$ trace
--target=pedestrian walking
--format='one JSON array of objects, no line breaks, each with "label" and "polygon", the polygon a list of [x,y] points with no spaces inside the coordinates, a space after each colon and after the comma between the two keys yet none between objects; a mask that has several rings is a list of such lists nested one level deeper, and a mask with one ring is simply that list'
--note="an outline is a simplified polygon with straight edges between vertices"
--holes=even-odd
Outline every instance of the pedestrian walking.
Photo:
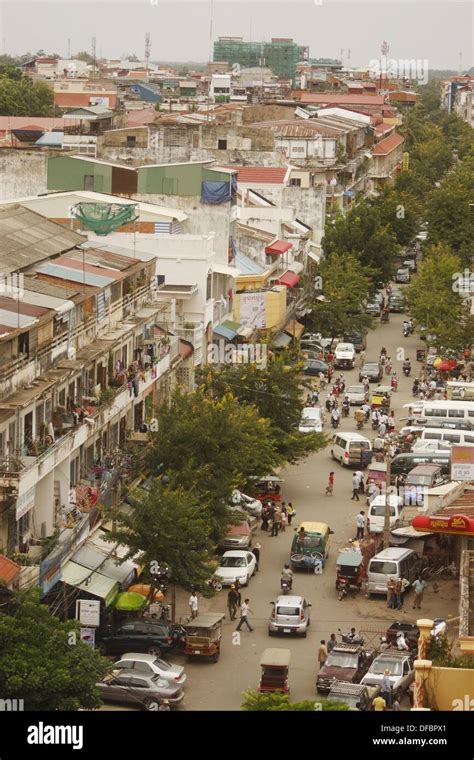
[{"label": "pedestrian walking", "polygon": [[327,642],[326,646],[328,654],[332,651],[334,647],[337,643],[336,635],[335,633],[331,633],[330,637]]},{"label": "pedestrian walking", "polygon": [[365,493],[364,480],[364,476],[363,472],[359,470],[355,473],[359,479],[359,491],[360,495]]},{"label": "pedestrian walking", "polygon": [[188,602],[190,609],[190,619],[195,619],[198,615],[198,599],[196,591],[192,591],[191,595],[189,598],[189,602]]},{"label": "pedestrian walking", "polygon": [[375,697],[372,703],[372,707],[374,711],[385,711],[386,709],[386,703],[385,698],[384,700],[382,696],[379,696]]},{"label": "pedestrian walking", "polygon": [[395,579],[391,577],[387,582],[387,608],[393,609],[395,605]]},{"label": "pedestrian walking", "polygon": [[356,517],[357,537],[356,535],[357,541],[364,538],[366,522],[365,516],[365,512],[361,511]]},{"label": "pedestrian walking", "polygon": [[282,532],[285,532],[288,519],[286,507],[282,507],[281,514],[281,521],[280,528]]},{"label": "pedestrian walking", "polygon": [[417,580],[413,583],[413,589],[415,593],[415,597],[413,605],[413,609],[420,609],[423,598],[424,591],[427,585],[425,581],[420,575]]},{"label": "pedestrian walking", "polygon": [[281,526],[281,522],[282,516],[281,510],[277,507],[275,510],[273,517],[273,521],[271,533],[271,537],[278,536],[279,530]]},{"label": "pedestrian walking", "polygon": [[359,502],[359,490],[360,482],[356,472],[354,474],[352,480],[352,500],[358,500]]},{"label": "pedestrian walking", "polygon": [[238,608],[239,602],[239,594],[236,589],[232,584],[227,596],[227,606],[229,613],[230,620],[235,620],[237,615]]},{"label": "pedestrian walking", "polygon": [[389,677],[390,675],[390,670],[386,668],[382,679],[381,688],[381,696],[385,701],[388,708],[390,708],[392,704],[392,685]]},{"label": "pedestrian walking", "polygon": [[296,511],[291,502],[289,502],[287,506],[288,525],[291,525],[292,520],[295,515],[296,515]]},{"label": "pedestrian walking", "polygon": [[324,665],[327,659],[328,655],[328,651],[327,649],[325,640],[321,640],[320,642],[320,646],[318,651],[318,655],[319,669],[321,669]]},{"label": "pedestrian walking", "polygon": [[257,542],[254,546],[252,550],[253,555],[254,554],[256,561],[256,571],[259,571],[260,553],[261,545]]},{"label": "pedestrian walking", "polygon": [[365,352],[366,351],[362,350],[359,355],[359,367],[362,368],[364,364],[365,360]]},{"label": "pedestrian walking", "polygon": [[240,611],[240,620],[238,625],[235,631],[240,631],[243,624],[245,624],[251,633],[254,629],[250,625],[248,621],[248,614],[252,611],[249,605],[249,599],[245,599],[241,606]]},{"label": "pedestrian walking", "polygon": [[328,479],[328,483],[326,489],[325,495],[333,495],[334,487],[334,473],[332,470],[329,474]]}]

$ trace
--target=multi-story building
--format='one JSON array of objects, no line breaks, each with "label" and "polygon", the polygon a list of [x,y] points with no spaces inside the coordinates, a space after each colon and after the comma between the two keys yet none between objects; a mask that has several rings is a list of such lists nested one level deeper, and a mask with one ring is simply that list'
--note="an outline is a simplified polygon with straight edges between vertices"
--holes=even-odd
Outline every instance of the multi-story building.
[{"label": "multi-story building", "polygon": [[309,53],[308,48],[302,48],[290,38],[272,38],[270,42],[247,42],[241,37],[220,37],[214,43],[214,52],[213,57],[215,61],[227,61],[231,68],[235,64],[245,68],[261,66],[270,68],[277,76],[295,81],[297,63]]},{"label": "multi-story building", "polygon": [[118,447],[152,415],[154,407],[168,397],[184,352],[180,352],[179,338],[157,328],[161,306],[156,299],[155,262],[82,247],[85,237],[15,203],[0,208],[0,268],[3,272],[0,317],[0,551],[27,552],[65,526],[73,527],[97,500],[110,472],[103,465],[107,457],[115,458]]}]

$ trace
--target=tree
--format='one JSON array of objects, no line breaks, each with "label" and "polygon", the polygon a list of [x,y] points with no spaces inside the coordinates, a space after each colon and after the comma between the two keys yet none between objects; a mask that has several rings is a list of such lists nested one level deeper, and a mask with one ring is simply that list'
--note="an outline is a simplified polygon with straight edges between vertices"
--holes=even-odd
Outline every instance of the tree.
[{"label": "tree", "polygon": [[269,420],[271,432],[278,452],[284,460],[294,462],[314,451],[321,449],[327,443],[323,434],[311,434],[299,433],[298,425],[305,402],[301,392],[301,386],[305,381],[302,376],[302,363],[295,362],[285,353],[268,358],[266,367],[259,367],[254,363],[213,366],[209,365],[203,368],[199,376],[199,380],[206,391],[218,398],[230,393],[236,397],[241,404],[251,405],[257,409],[260,417]]},{"label": "tree", "polygon": [[241,707],[242,711],[296,711],[315,712],[315,710],[330,711],[349,711],[348,705],[343,702],[334,702],[326,699],[308,700],[292,703],[290,703],[288,694],[282,692],[264,693],[257,692],[256,690],[249,690],[244,693],[244,701]]},{"label": "tree", "polygon": [[190,394],[175,393],[169,406],[162,406],[158,413],[158,432],[153,435],[152,448],[149,462],[152,473],[163,465],[171,486],[175,489],[181,488],[197,497],[204,504],[209,505],[212,525],[212,538],[216,541],[225,534],[229,521],[228,502],[235,487],[243,488],[251,483],[253,477],[260,477],[271,473],[282,460],[277,450],[269,421],[260,417],[256,409],[247,405],[242,405],[230,393],[219,399],[211,398],[201,389]]},{"label": "tree", "polygon": [[54,111],[53,100],[54,102],[54,96],[52,88],[44,82],[34,82],[27,77],[16,79],[9,76],[0,76],[0,115],[15,116],[51,116]]},{"label": "tree", "polygon": [[474,158],[467,158],[453,171],[447,175],[440,188],[435,189],[428,197],[426,218],[428,222],[428,242],[433,244],[444,243],[460,256],[464,265],[469,266],[472,254],[472,241],[474,237],[474,216],[471,211],[469,203],[474,197]]},{"label": "tree", "polygon": [[77,621],[62,622],[50,615],[47,606],[40,603],[37,592],[17,593],[7,608],[7,612],[0,615],[0,693],[3,699],[22,699],[26,710],[77,710],[81,708],[93,709],[101,705],[100,695],[95,685],[105,673],[109,664],[99,654],[81,640]]},{"label": "tree", "polygon": [[471,344],[474,331],[474,319],[470,314],[462,292],[463,274],[461,261],[445,244],[439,244],[428,249],[427,254],[420,265],[418,274],[407,289],[406,293],[409,312],[419,324],[423,335],[435,335],[435,344],[439,350],[458,352]]},{"label": "tree", "polygon": [[323,262],[320,269],[320,274],[322,282],[322,292],[324,300],[319,300],[316,296],[311,303],[310,328],[332,336],[339,336],[353,329],[362,329],[371,323],[371,318],[364,313],[363,304],[371,287],[370,271],[363,270],[357,257],[347,252],[343,252],[337,255],[333,254]]},{"label": "tree", "polygon": [[136,498],[132,512],[120,515],[119,527],[110,533],[110,541],[126,546],[128,550],[126,557],[131,559],[139,553],[142,557],[141,561],[148,569],[148,573],[153,576],[155,566],[162,563],[169,565],[173,586],[178,585],[189,590],[193,588],[203,591],[208,590],[208,582],[214,568],[213,561],[215,548],[210,538],[212,523],[212,516],[209,505],[205,503],[197,492],[187,492],[184,488],[176,489],[156,481],[150,493]]}]

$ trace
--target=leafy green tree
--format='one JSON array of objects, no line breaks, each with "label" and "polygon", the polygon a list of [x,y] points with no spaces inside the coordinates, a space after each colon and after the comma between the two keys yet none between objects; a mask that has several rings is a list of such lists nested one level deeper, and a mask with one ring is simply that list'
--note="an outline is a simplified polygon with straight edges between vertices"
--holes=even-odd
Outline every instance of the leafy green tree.
[{"label": "leafy green tree", "polygon": [[334,254],[324,261],[320,268],[320,274],[322,281],[322,292],[324,300],[319,300],[316,293],[314,299],[311,303],[310,328],[331,336],[342,335],[352,329],[363,329],[371,323],[371,318],[364,313],[363,305],[371,286],[371,271],[362,268],[357,257],[345,252],[338,255]]},{"label": "leafy green tree", "polygon": [[49,614],[48,607],[40,603],[37,592],[29,592],[15,595],[4,612],[0,613],[0,693],[3,699],[23,699],[26,710],[50,711],[55,710],[68,710],[75,711],[81,708],[92,709],[101,706],[100,695],[95,685],[107,671],[108,663],[96,651],[80,640],[78,622],[74,621],[62,622]]},{"label": "leafy green tree", "polygon": [[298,702],[290,703],[288,694],[281,692],[265,693],[261,693],[255,690],[249,690],[244,693],[244,701],[241,707],[242,711],[296,711],[315,712],[316,709],[315,704],[321,704],[322,711],[349,711],[348,705],[343,702],[335,702],[324,699],[318,698],[314,701],[308,700]]},{"label": "leafy green tree", "polygon": [[54,101],[53,89],[47,84],[43,82],[33,82],[29,77],[24,77],[17,79],[11,76],[7,75],[0,75],[0,115],[13,116],[51,116],[54,111],[53,101]]},{"label": "leafy green tree", "polygon": [[470,345],[474,334],[474,318],[470,315],[467,304],[460,290],[460,279],[463,275],[461,259],[453,254],[445,244],[439,244],[428,249],[426,256],[420,265],[418,274],[407,289],[406,293],[409,312],[417,322],[425,336],[434,335],[436,347],[440,350],[457,352]]},{"label": "leafy green tree", "polygon": [[194,587],[202,591],[208,590],[208,581],[215,566],[213,562],[215,547],[210,538],[212,516],[209,504],[205,503],[197,492],[191,492],[181,488],[176,490],[155,480],[155,484],[149,493],[139,496],[136,490],[133,510],[120,515],[118,527],[110,533],[110,540],[126,546],[128,550],[126,557],[131,559],[138,554],[142,555],[142,561],[151,577],[155,571],[153,566],[164,562],[170,567],[171,579],[174,586],[178,585],[188,590]]},{"label": "leafy green tree", "polygon": [[182,488],[200,499],[203,504],[209,505],[212,524],[212,538],[217,541],[224,533],[230,521],[227,504],[235,487],[244,488],[252,483],[252,477],[259,477],[271,473],[282,460],[273,437],[269,420],[262,418],[254,407],[242,404],[230,394],[218,399],[207,396],[202,388],[192,393],[184,395],[179,392],[175,393],[169,406],[162,406],[158,413],[158,432],[153,434],[150,467],[152,473],[163,465],[172,487],[176,489]]},{"label": "leafy green tree", "polygon": [[300,387],[305,384],[301,371],[303,363],[293,362],[287,353],[270,357],[265,368],[260,368],[254,363],[243,365],[236,364],[204,367],[198,377],[205,390],[217,398],[231,393],[243,404],[252,405],[258,410],[259,416],[270,421],[271,433],[278,452],[284,460],[293,462],[325,446],[326,440],[322,434],[307,434],[298,432],[298,425],[305,403]]},{"label": "leafy green tree", "polygon": [[474,238],[474,216],[469,205],[474,198],[474,158],[467,158],[447,175],[440,187],[433,191],[428,198],[426,218],[428,222],[428,243],[434,244],[443,243],[447,245],[461,257],[463,265],[469,266],[472,255],[472,242]]}]

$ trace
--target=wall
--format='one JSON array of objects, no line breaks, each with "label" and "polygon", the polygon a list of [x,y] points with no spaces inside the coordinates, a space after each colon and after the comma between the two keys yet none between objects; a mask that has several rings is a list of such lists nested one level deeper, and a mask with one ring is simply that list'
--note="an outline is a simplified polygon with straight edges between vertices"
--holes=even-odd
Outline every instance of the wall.
[{"label": "wall", "polygon": [[98,154],[103,146],[127,147],[127,137],[136,137],[136,146],[140,148],[148,148],[148,136],[149,132],[147,126],[142,126],[119,130],[111,130],[98,137]]},{"label": "wall", "polygon": [[312,239],[316,242],[320,242],[324,232],[326,209],[326,186],[317,186],[307,189],[300,187],[288,186],[283,188],[281,201],[283,206],[295,209],[295,214],[296,218],[312,227]]},{"label": "wall", "polygon": [[85,175],[94,175],[94,185],[93,190],[97,192],[111,192],[112,182],[112,166],[93,162],[81,161],[65,156],[51,158],[48,162],[47,177],[47,186],[49,191],[61,191],[84,190],[84,179]]},{"label": "wall", "polygon": [[[454,708],[474,711],[474,669],[469,669],[433,667],[429,673],[426,683],[426,688],[432,707],[441,710],[452,711]],[[470,706],[464,704],[472,699]],[[461,700],[456,704],[454,700]]]},{"label": "wall", "polygon": [[0,154],[0,200],[13,199],[47,192],[47,161],[51,153],[38,150],[34,151],[1,149]]},{"label": "wall", "polygon": [[243,112],[243,120],[244,124],[261,122],[264,121],[285,120],[294,118],[295,106],[270,105],[258,104],[246,107]]},{"label": "wall", "polygon": [[[265,303],[265,319],[266,329],[276,329],[286,322],[287,314],[287,288],[284,286],[275,286],[273,289],[266,292]],[[240,313],[240,294],[234,295],[234,314],[236,321],[239,321]]]}]

